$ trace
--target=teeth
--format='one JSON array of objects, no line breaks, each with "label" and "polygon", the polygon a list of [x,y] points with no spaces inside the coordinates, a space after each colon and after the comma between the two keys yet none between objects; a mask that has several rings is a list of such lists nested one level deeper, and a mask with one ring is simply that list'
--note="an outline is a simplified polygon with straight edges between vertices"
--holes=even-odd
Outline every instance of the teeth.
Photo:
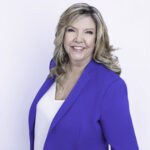
[{"label": "teeth", "polygon": [[85,47],[75,47],[73,46],[74,49],[83,49]]}]

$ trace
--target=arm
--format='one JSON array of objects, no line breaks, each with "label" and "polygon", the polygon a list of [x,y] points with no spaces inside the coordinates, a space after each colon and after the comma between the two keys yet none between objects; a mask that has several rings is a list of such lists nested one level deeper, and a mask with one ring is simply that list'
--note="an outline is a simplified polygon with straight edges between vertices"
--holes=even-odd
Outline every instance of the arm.
[{"label": "arm", "polygon": [[101,115],[100,120],[102,127],[104,135],[107,141],[111,146],[111,150],[139,150],[132,122],[129,107],[128,96],[127,89],[126,85],[123,79],[118,79],[110,85],[105,93],[102,105],[102,111]]}]

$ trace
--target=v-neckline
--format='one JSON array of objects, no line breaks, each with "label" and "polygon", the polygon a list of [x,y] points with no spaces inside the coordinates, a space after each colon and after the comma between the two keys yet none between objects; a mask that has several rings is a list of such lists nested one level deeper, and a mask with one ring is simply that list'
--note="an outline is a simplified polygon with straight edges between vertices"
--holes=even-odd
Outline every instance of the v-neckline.
[{"label": "v-neckline", "polygon": [[54,83],[54,88],[53,93],[54,101],[59,101],[57,102],[64,101],[65,101],[65,99],[61,100],[62,99],[55,99],[56,91],[56,80]]},{"label": "v-neckline", "polygon": [[[87,65],[84,69],[80,77],[71,91],[65,100],[53,119],[50,127],[49,130],[48,134],[53,131],[53,130],[59,122],[61,119],[68,111],[74,104],[75,103],[78,101],[78,97],[81,93],[83,89],[87,86],[89,81],[92,76],[93,72],[99,68],[101,66],[98,64],[92,59]],[[32,133],[34,132],[34,123],[36,112],[36,106],[38,102],[40,99],[52,85],[55,82],[56,76],[52,77],[54,78],[48,78],[48,76],[37,94],[34,100],[34,101],[31,106],[29,114],[29,119],[30,135],[33,141],[33,137]],[[54,65],[55,67],[55,62],[53,58],[53,64],[50,65],[51,69]],[[55,87],[54,91],[56,89],[56,85]]]}]

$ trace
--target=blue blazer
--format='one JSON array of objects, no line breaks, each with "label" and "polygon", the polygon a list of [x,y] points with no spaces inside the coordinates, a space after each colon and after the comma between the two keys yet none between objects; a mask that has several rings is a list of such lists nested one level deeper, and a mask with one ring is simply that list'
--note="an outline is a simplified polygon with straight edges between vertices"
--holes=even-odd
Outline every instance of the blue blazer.
[{"label": "blue blazer", "polygon": [[[119,76],[114,72],[108,69],[102,64],[98,63],[91,59],[84,69],[80,77],[60,108],[53,119],[51,124],[49,130],[44,146],[44,150],[108,150],[108,144],[110,144],[112,150],[139,150],[134,130],[130,112],[129,107],[127,88],[125,81]],[[30,150],[34,150],[34,130],[36,110],[36,105],[40,99],[47,91],[51,86],[55,80],[55,77],[50,79],[46,78],[46,79],[36,95],[30,108],[29,115],[29,128],[30,146]],[[53,57],[50,62],[50,68],[55,67],[55,62]]]}]

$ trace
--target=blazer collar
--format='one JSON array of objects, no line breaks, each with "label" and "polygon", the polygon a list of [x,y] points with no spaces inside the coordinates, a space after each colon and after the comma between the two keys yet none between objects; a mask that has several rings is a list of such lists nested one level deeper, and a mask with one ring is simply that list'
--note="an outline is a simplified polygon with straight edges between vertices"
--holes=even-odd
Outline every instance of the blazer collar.
[{"label": "blazer collar", "polygon": [[[87,88],[86,87],[91,76],[91,73],[96,69],[98,64],[97,64],[92,58],[88,64],[87,64],[79,78],[71,91],[67,97],[64,102],[61,106],[56,114],[53,119],[50,126],[49,131],[50,133],[53,130],[62,118],[69,110],[78,99],[79,98],[77,98],[82,91],[83,88]],[[32,109],[32,113],[30,121],[31,125],[30,127],[32,132],[34,130],[34,126],[36,110],[36,105],[40,99],[46,92],[51,86],[55,80],[55,76],[52,78],[47,78],[46,80],[40,89],[36,97],[35,98],[35,102],[33,104]]]}]

